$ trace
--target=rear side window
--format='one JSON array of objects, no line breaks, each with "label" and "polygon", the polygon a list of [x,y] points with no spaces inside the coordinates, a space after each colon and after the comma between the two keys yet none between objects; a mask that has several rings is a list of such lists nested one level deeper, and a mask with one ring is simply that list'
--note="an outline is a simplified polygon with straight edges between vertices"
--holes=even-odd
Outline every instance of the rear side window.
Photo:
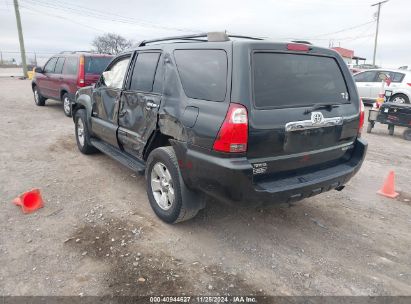
[{"label": "rear side window", "polygon": [[152,92],[155,74],[160,55],[160,53],[139,53],[133,71],[130,88],[132,90],[148,92]]},{"label": "rear side window", "polygon": [[57,74],[61,74],[62,72],[65,59],[64,57],[59,57],[56,64],[55,69],[55,73]]},{"label": "rear side window", "polygon": [[354,80],[357,82],[374,82],[374,81],[376,78],[376,72],[374,71],[368,71],[364,72],[354,75]]},{"label": "rear side window", "polygon": [[54,57],[50,59],[46,64],[44,68],[44,72],[47,73],[54,73],[55,66],[57,61],[57,59],[58,58]]},{"label": "rear side window", "polygon": [[179,75],[186,95],[191,98],[213,101],[222,101],[225,99],[227,82],[227,56],[224,50],[176,50],[174,54],[176,61]]},{"label": "rear side window", "polygon": [[88,74],[101,74],[106,68],[110,62],[112,58],[110,57],[98,57],[86,56],[85,59],[85,73]]},{"label": "rear side window", "polygon": [[254,100],[256,108],[283,107],[304,106],[316,104],[345,103],[349,98],[346,84],[340,69],[335,59],[328,57],[294,54],[274,53],[270,53],[256,52],[253,56],[254,94]]},{"label": "rear side window", "polygon": [[402,82],[403,78],[404,78],[405,74],[396,72],[388,72],[388,73],[390,77],[392,82],[397,83],[398,83]]},{"label": "rear side window", "polygon": [[63,74],[72,75],[76,75],[77,73],[78,65],[78,61],[77,57],[67,57],[65,61],[64,67],[63,70]]}]

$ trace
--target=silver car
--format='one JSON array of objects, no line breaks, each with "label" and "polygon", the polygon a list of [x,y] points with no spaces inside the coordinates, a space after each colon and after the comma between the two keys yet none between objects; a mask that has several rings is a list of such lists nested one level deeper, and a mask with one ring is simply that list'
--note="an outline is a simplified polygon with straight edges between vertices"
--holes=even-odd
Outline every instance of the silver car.
[{"label": "silver car", "polygon": [[382,87],[381,83],[384,79],[384,75],[388,75],[390,79],[391,83],[385,86],[385,90],[392,90],[392,95],[389,101],[400,103],[410,103],[411,97],[411,71],[404,70],[384,69],[372,69],[357,73],[353,76],[357,86],[360,97],[363,99],[364,104],[371,104],[375,102],[378,97]]}]

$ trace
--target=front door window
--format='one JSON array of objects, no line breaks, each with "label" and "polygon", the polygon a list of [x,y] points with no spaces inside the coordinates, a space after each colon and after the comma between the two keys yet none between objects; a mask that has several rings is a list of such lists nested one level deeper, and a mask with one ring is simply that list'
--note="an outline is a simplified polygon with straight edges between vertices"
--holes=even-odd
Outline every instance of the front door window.
[{"label": "front door window", "polygon": [[103,80],[105,85],[110,88],[121,89],[122,87],[126,72],[129,61],[129,58],[125,58],[117,62],[108,70],[104,72],[103,73]]}]

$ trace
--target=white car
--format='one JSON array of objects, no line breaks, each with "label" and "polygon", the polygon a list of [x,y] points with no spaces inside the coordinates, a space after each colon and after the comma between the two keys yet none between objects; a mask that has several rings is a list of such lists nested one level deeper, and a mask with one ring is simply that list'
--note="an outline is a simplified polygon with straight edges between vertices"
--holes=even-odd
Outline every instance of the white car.
[{"label": "white car", "polygon": [[357,73],[353,77],[356,82],[359,94],[365,104],[373,104],[378,97],[382,87],[381,83],[383,78],[380,74],[384,74],[389,76],[391,83],[385,86],[385,90],[392,90],[392,95],[389,101],[400,103],[405,103],[409,104],[411,99],[411,71],[403,70],[377,69],[372,69]]}]

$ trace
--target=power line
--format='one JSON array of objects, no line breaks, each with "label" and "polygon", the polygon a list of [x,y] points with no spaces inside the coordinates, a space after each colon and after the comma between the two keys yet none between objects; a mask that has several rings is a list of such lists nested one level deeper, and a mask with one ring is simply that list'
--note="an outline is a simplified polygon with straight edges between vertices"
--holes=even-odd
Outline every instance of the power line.
[{"label": "power line", "polygon": [[177,31],[190,32],[197,32],[200,30],[192,29],[188,29],[175,27],[165,26],[138,19],[123,16],[118,14],[112,13],[108,13],[93,9],[82,6],[75,6],[75,7],[63,2],[57,1],[50,2],[45,0],[23,0],[24,3],[29,5],[40,6],[51,9],[60,11],[64,11],[87,17],[90,17],[106,21],[110,21],[141,26],[142,27],[148,27],[160,29],[165,30]]},{"label": "power line", "polygon": [[[29,51],[24,52],[27,53],[37,54],[50,55],[54,55],[55,53],[56,52],[50,53],[52,52],[48,53],[50,52],[43,52]],[[2,51],[2,53],[11,54],[20,53],[19,51]]]},{"label": "power line", "polygon": [[[320,34],[309,37],[304,37],[302,38],[301,36],[287,37],[281,39],[291,40],[300,40],[298,39],[307,40],[330,40],[331,38],[332,37],[317,38],[319,37],[328,36],[336,34],[341,33],[348,31],[365,26],[366,25],[374,23],[376,21],[368,21],[368,22],[356,25],[346,28],[337,31],[326,33]],[[345,38],[335,38],[333,39],[343,40],[347,38]],[[353,37],[348,37],[348,39],[351,39]]]},{"label": "power line", "polygon": [[[334,41],[342,42],[340,41],[352,41],[360,39],[368,38],[374,36],[372,35],[374,34],[369,32],[372,27],[372,24],[370,24],[370,26],[366,28],[366,29],[362,31],[357,35],[349,37],[339,38],[331,38],[333,39],[328,38],[326,39],[322,38],[321,40],[325,40]],[[317,39],[313,39],[311,40],[315,40]]]},{"label": "power line", "polygon": [[[19,6],[29,11],[26,11],[30,13],[33,12],[44,16],[45,15],[56,18],[71,21],[73,20],[71,19],[61,15],[53,14],[42,11],[40,11],[24,5],[25,6]],[[76,22],[72,24],[76,24],[80,26],[82,26],[82,28],[91,29],[97,32],[105,32],[105,30],[97,28],[88,24],[84,24],[77,21]]]},{"label": "power line", "polygon": [[358,28],[362,27],[369,24],[376,22],[373,20],[374,21],[369,21],[365,23],[360,24],[350,27],[346,28],[333,32],[326,33],[313,36],[312,38],[320,37],[325,36],[327,36],[343,32]]}]

